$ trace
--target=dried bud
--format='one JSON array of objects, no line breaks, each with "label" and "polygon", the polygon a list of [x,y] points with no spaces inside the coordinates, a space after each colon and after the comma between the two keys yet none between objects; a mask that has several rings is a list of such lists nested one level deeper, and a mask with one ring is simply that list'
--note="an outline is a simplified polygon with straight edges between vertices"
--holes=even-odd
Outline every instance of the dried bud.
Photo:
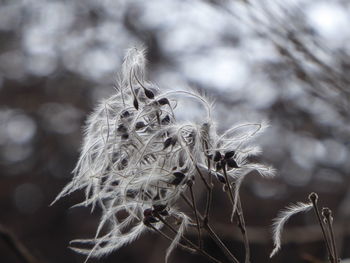
[{"label": "dried bud", "polygon": [[314,192],[312,192],[308,197],[308,198],[312,203],[316,203],[318,199],[318,195]]},{"label": "dried bud", "polygon": [[224,158],[224,159],[228,160],[226,159],[229,159],[235,155],[235,151],[229,151],[225,153]]},{"label": "dried bud", "polygon": [[214,162],[217,162],[221,160],[222,158],[222,156],[220,152],[218,151],[216,151],[213,158]]},{"label": "dried bud", "polygon": [[147,98],[152,99],[154,98],[154,94],[151,90],[144,88],[144,91]]},{"label": "dried bud", "polygon": [[239,168],[238,164],[236,162],[233,158],[226,160],[226,163],[229,168]]}]

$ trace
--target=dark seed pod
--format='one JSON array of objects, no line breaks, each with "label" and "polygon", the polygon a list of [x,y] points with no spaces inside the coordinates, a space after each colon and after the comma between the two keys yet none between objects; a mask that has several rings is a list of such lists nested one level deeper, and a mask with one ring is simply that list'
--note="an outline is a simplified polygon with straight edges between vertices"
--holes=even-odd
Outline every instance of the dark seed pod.
[{"label": "dark seed pod", "polygon": [[167,138],[164,142],[164,146],[163,149],[164,150],[169,147],[172,143],[173,142],[173,138],[171,137]]},{"label": "dark seed pod", "polygon": [[134,97],[133,106],[134,106],[137,111],[139,108],[138,100],[135,98]]},{"label": "dark seed pod", "polygon": [[154,94],[151,90],[144,88],[144,91],[147,98],[152,99],[154,98]]},{"label": "dark seed pod", "polygon": [[166,125],[170,123],[170,119],[169,115],[167,115],[161,120],[161,124],[164,125]]},{"label": "dark seed pod", "polygon": [[225,153],[224,159],[229,159],[235,155],[235,151],[229,151]]},{"label": "dark seed pod", "polygon": [[170,105],[169,100],[166,98],[162,98],[158,100],[158,103],[161,105],[166,105],[166,104]]},{"label": "dark seed pod", "polygon": [[218,151],[216,151],[213,158],[214,162],[217,162],[221,160],[222,158],[222,156],[220,152]]},{"label": "dark seed pod", "polygon": [[143,129],[146,125],[144,122],[140,121],[141,122],[137,122],[135,125],[136,130]]},{"label": "dark seed pod", "polygon": [[160,212],[166,209],[167,205],[161,204],[159,205],[153,205],[153,209],[154,211],[159,213]]},{"label": "dark seed pod", "polygon": [[226,160],[227,166],[231,168],[239,168],[238,164],[236,162],[233,158]]},{"label": "dark seed pod", "polygon": [[224,185],[226,182],[226,180],[224,176],[218,173],[215,174],[215,175],[219,182],[223,183]]},{"label": "dark seed pod", "polygon": [[120,124],[117,129],[117,132],[124,133],[128,132],[127,131],[127,128],[122,124]]}]

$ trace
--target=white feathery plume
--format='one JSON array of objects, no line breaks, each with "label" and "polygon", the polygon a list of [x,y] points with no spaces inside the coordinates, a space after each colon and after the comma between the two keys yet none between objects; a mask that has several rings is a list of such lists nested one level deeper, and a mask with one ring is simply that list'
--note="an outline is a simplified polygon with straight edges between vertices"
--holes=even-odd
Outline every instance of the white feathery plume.
[{"label": "white feathery plume", "polygon": [[273,227],[273,236],[274,248],[270,255],[270,259],[272,257],[280,250],[281,246],[281,237],[283,229],[285,224],[289,219],[292,216],[302,212],[306,212],[310,210],[312,207],[312,203],[306,203],[298,202],[297,204],[293,204],[289,206],[284,210],[280,211],[278,215],[274,220]]}]

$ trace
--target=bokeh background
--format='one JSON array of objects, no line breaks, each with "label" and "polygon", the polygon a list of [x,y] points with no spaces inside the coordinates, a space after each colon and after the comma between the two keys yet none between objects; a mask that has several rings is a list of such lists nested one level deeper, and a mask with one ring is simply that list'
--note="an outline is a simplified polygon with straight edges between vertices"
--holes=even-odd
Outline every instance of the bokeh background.
[{"label": "bokeh background", "polygon": [[[68,250],[69,240],[93,237],[98,221],[98,212],[91,214],[88,208],[68,209],[83,198],[82,193],[76,193],[49,207],[50,203],[71,177],[71,172],[77,160],[82,139],[82,127],[87,115],[100,99],[113,94],[115,81],[126,49],[142,43],[147,47],[149,78],[165,90],[195,88],[216,101],[215,119],[222,130],[237,122],[254,122],[269,119],[271,126],[258,142],[264,149],[261,161],[272,164],[278,171],[276,178],[268,180],[249,175],[242,187],[242,200],[251,241],[252,262],[270,262],[268,257],[272,247],[270,224],[279,210],[291,202],[304,201],[312,190],[319,194],[321,204],[332,208],[335,218],[335,228],[338,247],[342,258],[350,257],[350,193],[349,188],[350,112],[349,108],[350,82],[350,2],[346,0],[210,0],[206,1],[186,0],[81,0],[75,1],[55,0],[0,0],[0,225],[10,232],[41,262],[63,263],[84,262],[85,258]],[[271,262],[326,262],[326,252],[315,217],[311,213],[291,219],[284,235],[285,245],[282,250]],[[148,234],[131,244],[96,262],[109,262],[151,263],[164,262],[165,250],[169,243],[156,235]],[[217,216],[214,227],[238,257],[243,258],[241,238],[234,226],[230,225],[227,218],[228,204],[223,202],[223,196],[218,194],[213,197],[217,203],[213,210]],[[0,261],[6,263],[22,262],[4,239],[0,237]],[[183,119],[200,120],[203,112],[188,102],[179,114]],[[170,262],[205,262],[204,258],[187,254],[177,250]],[[220,252],[208,239],[207,248],[213,255]]]}]

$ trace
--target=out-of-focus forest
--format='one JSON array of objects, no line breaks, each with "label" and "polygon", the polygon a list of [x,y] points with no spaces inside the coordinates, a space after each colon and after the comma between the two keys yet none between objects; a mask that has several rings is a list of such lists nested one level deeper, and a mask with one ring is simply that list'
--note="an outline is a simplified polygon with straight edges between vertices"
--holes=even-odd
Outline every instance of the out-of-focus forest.
[{"label": "out-of-focus forest", "polygon": [[[283,235],[285,244],[279,254],[270,261],[269,254],[272,248],[271,224],[278,211],[292,202],[305,201],[311,191],[319,193],[321,204],[333,210],[336,239],[341,258],[350,258],[350,179],[349,175],[350,125],[350,2],[343,0],[324,1],[320,0],[211,0],[205,1],[183,0],[88,0],[84,1],[2,0],[0,4],[0,227],[4,233],[10,232],[39,262],[62,263],[84,262],[85,258],[68,249],[70,239],[93,237],[98,223],[98,211],[91,214],[88,208],[69,209],[72,205],[83,199],[83,193],[64,198],[51,207],[48,206],[68,181],[77,160],[82,139],[82,128],[87,115],[101,98],[107,97],[115,92],[114,86],[126,49],[141,43],[147,48],[148,77],[162,89],[196,89],[216,101],[215,119],[220,130],[238,122],[270,121],[270,127],[258,141],[264,150],[260,160],[277,168],[277,177],[267,181],[251,174],[242,185],[241,195],[252,252],[252,262],[326,262],[327,256],[321,232],[313,214],[298,215],[289,222]],[[127,262],[131,263],[164,262],[165,250],[169,243],[156,234],[146,234],[133,243],[99,260],[91,259],[90,262]],[[227,211],[219,194],[214,196],[216,220],[213,225],[239,259],[243,257],[243,244],[238,231],[228,227]],[[0,237],[0,261],[6,263],[23,262],[2,233]],[[203,113],[194,105],[188,104],[177,107],[180,119],[199,120]],[[204,262],[203,258],[177,250],[169,261],[174,262]],[[206,247],[214,254],[217,248],[209,240]]]}]

